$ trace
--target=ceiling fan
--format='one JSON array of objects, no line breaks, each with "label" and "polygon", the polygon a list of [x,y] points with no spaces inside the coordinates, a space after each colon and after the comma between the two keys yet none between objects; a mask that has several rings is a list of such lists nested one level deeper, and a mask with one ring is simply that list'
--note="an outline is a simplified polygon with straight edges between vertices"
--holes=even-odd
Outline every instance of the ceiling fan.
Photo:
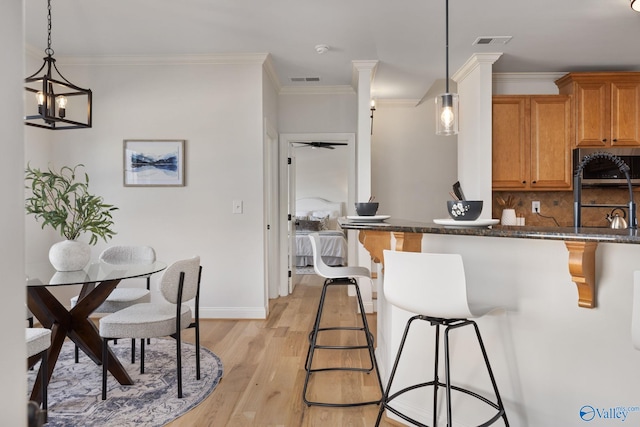
[{"label": "ceiling fan", "polygon": [[335,149],[334,145],[335,146],[341,146],[348,145],[348,143],[344,142],[316,142],[314,141],[310,142],[306,142],[298,141],[292,143],[297,144],[302,144],[303,146],[307,146],[312,148],[316,148]]}]

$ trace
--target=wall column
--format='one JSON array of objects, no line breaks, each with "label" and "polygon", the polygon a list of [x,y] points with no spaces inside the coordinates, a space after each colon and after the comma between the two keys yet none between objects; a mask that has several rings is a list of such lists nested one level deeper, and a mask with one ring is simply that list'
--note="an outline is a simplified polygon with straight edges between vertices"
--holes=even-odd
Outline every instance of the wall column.
[{"label": "wall column", "polygon": [[[370,114],[371,87],[378,61],[353,61],[353,73],[352,84],[356,88],[357,96],[357,126],[356,149],[356,201],[366,201],[371,195],[371,122]],[[355,207],[348,207],[348,212],[354,211]]]},{"label": "wall column", "polygon": [[0,302],[0,320],[3,326],[3,344],[5,348],[0,366],[0,376],[2,380],[0,391],[3,425],[20,427],[26,425],[27,384],[26,379],[26,351],[24,330],[25,324],[25,264],[24,158],[25,130],[23,105],[25,68],[23,18],[23,1],[11,1],[0,4],[0,25],[2,29],[3,48],[0,57],[3,66],[0,72],[0,89],[3,101],[0,105],[0,126],[3,132],[3,166],[0,170],[0,196],[2,200],[2,220],[0,224],[0,232],[4,239],[0,259],[0,268],[3,273],[3,296]]},{"label": "wall column", "polygon": [[476,53],[451,77],[457,84],[460,102],[459,106],[460,116],[458,143],[458,177],[467,198],[475,200],[484,200],[484,207],[480,218],[491,218],[492,192],[492,66],[500,57],[502,53]]},{"label": "wall column", "polygon": [[[374,60],[367,61],[353,61],[352,84],[356,90],[357,96],[357,124],[356,147],[356,169],[355,202],[367,201],[371,195],[371,117],[370,105],[371,99],[371,87],[378,61]],[[357,236],[353,231],[349,231],[349,264],[362,266],[372,269],[372,264],[370,255],[362,245],[358,244]],[[360,286],[366,311],[373,312],[373,303],[372,299],[373,289],[369,289],[365,283],[361,283]],[[347,214],[355,214],[355,206],[347,206]],[[349,291],[350,295],[354,292]]]}]

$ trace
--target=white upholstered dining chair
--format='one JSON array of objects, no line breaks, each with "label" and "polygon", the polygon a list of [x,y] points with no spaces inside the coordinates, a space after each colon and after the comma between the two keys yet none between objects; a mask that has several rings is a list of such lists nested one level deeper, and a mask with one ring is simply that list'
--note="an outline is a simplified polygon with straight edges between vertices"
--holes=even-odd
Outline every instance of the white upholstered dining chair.
[{"label": "white upholstered dining chair", "polygon": [[[103,340],[103,356],[102,399],[106,399],[106,388],[108,365],[108,341],[120,338],[140,339],[141,348],[140,367],[140,372],[144,374],[144,361],[145,339],[172,336],[176,341],[176,346],[178,397],[182,399],[182,377],[181,330],[188,328],[195,327],[196,363],[196,379],[200,380],[199,302],[199,295],[201,274],[200,257],[196,256],[192,258],[178,261],[168,267],[164,272],[160,281],[160,291],[164,301],[160,302],[136,304],[101,318],[99,324],[99,332]],[[195,309],[193,315],[190,306],[184,303],[195,299]]]},{"label": "white upholstered dining chair", "polygon": [[[113,313],[133,305],[146,302],[150,302],[150,276],[146,276],[146,288],[120,287],[115,288],[104,302],[94,311],[97,313]],[[148,264],[155,262],[156,256],[154,249],[149,246],[113,246],[106,249],[100,254],[99,259],[102,262],[113,265]],[[135,340],[132,340],[132,349],[131,362],[135,363]],[[71,307],[74,307],[77,303],[79,296],[74,296],[71,300]],[[77,345],[75,351],[75,359],[77,364],[79,355]]]},{"label": "white upholstered dining chair", "polygon": [[41,361],[41,365],[39,373],[42,390],[41,389],[42,401],[42,410],[44,414],[44,421],[46,422],[47,416],[46,412],[48,403],[47,393],[48,383],[48,374],[47,365],[48,367],[47,351],[51,345],[51,330],[44,328],[34,328],[30,327],[25,329],[25,335],[27,351],[27,357],[30,358],[36,355]]}]

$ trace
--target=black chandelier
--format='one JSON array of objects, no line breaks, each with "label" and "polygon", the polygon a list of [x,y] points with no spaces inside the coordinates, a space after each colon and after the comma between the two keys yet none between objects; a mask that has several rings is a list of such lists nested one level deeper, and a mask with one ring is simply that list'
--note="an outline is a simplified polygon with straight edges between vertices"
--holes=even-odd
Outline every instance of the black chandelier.
[{"label": "black chandelier", "polygon": [[[48,37],[47,46],[45,50],[46,56],[43,64],[37,72],[25,79],[25,90],[31,95],[26,97],[25,104],[26,113],[25,118],[25,124],[32,126],[53,130],[87,128],[92,128],[92,90],[78,87],[69,81],[61,74],[56,65],[56,61],[53,57],[54,51],[51,47],[51,0],[48,0]],[[86,118],[84,112],[86,107]],[[53,74],[54,70],[57,75]]]}]

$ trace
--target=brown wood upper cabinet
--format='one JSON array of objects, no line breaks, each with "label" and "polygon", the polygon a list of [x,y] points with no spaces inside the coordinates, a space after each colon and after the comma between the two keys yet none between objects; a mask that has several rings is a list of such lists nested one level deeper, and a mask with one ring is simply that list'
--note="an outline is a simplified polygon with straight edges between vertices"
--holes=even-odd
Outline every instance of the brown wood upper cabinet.
[{"label": "brown wood upper cabinet", "polygon": [[640,146],[640,72],[599,72],[597,73],[569,73],[556,81],[560,94],[568,94],[573,95],[575,128],[575,139],[573,147],[604,147],[627,146]]},{"label": "brown wood upper cabinet", "polygon": [[571,153],[571,97],[567,95],[497,95],[493,97],[492,160],[492,185],[494,190],[567,190],[572,188]]}]

